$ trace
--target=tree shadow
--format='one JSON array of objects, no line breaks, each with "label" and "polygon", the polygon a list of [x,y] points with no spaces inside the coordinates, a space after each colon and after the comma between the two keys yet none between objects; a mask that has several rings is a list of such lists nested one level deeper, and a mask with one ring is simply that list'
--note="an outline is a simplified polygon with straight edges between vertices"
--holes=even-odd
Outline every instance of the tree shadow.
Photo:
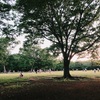
[{"label": "tree shadow", "polygon": [[69,81],[80,81],[91,80],[93,78],[81,77],[77,77],[75,76],[70,78],[58,77],[54,77],[54,80],[58,80],[61,81],[59,80],[66,81],[64,80]]}]

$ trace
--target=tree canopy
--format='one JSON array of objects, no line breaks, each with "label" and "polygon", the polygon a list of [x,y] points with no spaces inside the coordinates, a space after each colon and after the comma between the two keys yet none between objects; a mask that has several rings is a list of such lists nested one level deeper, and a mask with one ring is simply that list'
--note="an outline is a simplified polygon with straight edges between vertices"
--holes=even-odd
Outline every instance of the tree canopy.
[{"label": "tree canopy", "polygon": [[17,29],[14,23],[19,20],[18,19],[16,16],[18,15],[15,13],[18,13],[14,10],[15,0],[1,0],[0,3],[0,37],[5,37],[10,38],[11,41],[15,39],[15,38],[18,34],[17,35],[16,29]]}]

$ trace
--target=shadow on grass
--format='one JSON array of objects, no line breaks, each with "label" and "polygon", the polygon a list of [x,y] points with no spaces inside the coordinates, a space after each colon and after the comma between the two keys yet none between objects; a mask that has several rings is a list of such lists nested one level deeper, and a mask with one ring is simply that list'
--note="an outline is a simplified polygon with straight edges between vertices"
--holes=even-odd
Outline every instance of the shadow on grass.
[{"label": "shadow on grass", "polygon": [[87,80],[91,80],[93,78],[81,77],[74,77],[68,78],[58,77],[54,77],[54,80],[62,81],[60,80],[65,81],[65,80],[68,81],[82,81]]},{"label": "shadow on grass", "polygon": [[[3,90],[2,94],[0,94],[0,98],[1,98],[0,100],[100,100],[99,96],[100,90],[99,88],[100,84],[100,83],[93,81],[88,81],[88,80],[92,80],[90,78],[84,77],[74,77],[71,79],[66,79],[68,78],[64,79],[63,77],[56,77],[46,78],[48,77],[44,78],[43,77],[35,78],[34,77],[26,81],[30,84],[26,85],[23,85],[25,86],[21,88],[7,89]],[[19,81],[19,84],[26,82],[24,81]],[[94,92],[94,87],[97,90],[95,91]],[[87,80],[87,81],[85,81],[83,80]]]},{"label": "shadow on grass", "polygon": [[56,77],[32,77],[28,79],[21,78],[17,78],[6,81],[2,81],[0,82],[0,86],[9,86],[10,84],[10,86],[14,84],[18,84],[16,85],[21,84],[26,84],[24,83],[29,84],[33,84],[35,82],[41,82],[39,83],[44,82],[42,83],[51,82],[56,82],[54,81],[60,82],[73,81],[85,81],[92,80],[92,78],[82,77],[74,77],[70,78]]}]

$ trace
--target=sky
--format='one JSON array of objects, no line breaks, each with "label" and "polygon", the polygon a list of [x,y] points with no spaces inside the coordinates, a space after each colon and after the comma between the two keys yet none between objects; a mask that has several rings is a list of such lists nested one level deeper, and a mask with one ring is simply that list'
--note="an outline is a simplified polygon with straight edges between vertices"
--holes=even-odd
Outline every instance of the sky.
[{"label": "sky", "polygon": [[[10,49],[10,53],[13,54],[15,54],[19,52],[19,49],[23,47],[23,41],[25,41],[25,36],[23,35],[20,36],[15,39],[20,42],[18,43],[20,44],[17,44],[15,48]],[[40,46],[42,48],[49,47],[51,43],[49,42],[51,41],[45,40],[43,45],[42,43]]]},{"label": "sky", "polygon": [[10,53],[13,54],[14,54],[18,53],[20,48],[23,47],[23,41],[25,41],[25,36],[22,36],[22,35],[18,37],[17,36],[16,41],[20,41],[19,42],[15,47],[10,49]]}]

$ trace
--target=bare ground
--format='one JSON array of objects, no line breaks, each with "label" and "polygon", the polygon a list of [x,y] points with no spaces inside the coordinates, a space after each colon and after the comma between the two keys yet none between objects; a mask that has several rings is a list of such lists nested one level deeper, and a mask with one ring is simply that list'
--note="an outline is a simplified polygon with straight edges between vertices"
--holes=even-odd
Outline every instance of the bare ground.
[{"label": "bare ground", "polygon": [[[100,100],[100,79],[89,79],[83,80],[85,79],[81,80],[68,80],[52,79],[37,79],[31,78],[30,80],[25,83],[26,82],[20,83],[12,83],[8,85],[0,86],[0,100]],[[13,88],[7,88],[13,85],[15,84],[20,84],[21,87]]]}]

